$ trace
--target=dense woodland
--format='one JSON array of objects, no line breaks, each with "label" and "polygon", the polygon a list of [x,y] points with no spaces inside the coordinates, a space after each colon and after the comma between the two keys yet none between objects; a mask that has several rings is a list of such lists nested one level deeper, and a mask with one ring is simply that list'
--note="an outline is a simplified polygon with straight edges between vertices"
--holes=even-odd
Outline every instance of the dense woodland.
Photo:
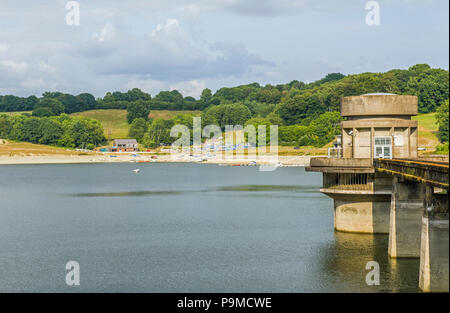
[{"label": "dense woodland", "polygon": [[53,145],[70,148],[74,148],[93,149],[98,146],[107,142],[103,132],[103,129],[99,121],[81,117],[71,117],[66,114],[62,114],[58,116],[46,117],[36,117],[25,114],[10,116],[0,114],[0,138],[7,138],[12,140],[23,141],[39,144]]},{"label": "dense woodland", "polygon": [[[202,110],[203,125],[215,124],[224,129],[225,125],[279,125],[279,143],[286,145],[308,145],[321,146],[331,141],[339,131],[340,113],[340,99],[345,96],[361,95],[366,93],[379,92],[414,95],[418,96],[420,113],[438,112],[439,137],[442,142],[448,142],[448,117],[449,71],[440,69],[434,69],[425,64],[417,64],[406,70],[393,70],[383,73],[365,73],[345,76],[339,73],[328,74],[325,78],[311,83],[305,83],[295,80],[285,84],[261,86],[257,83],[228,88],[221,88],[214,93],[208,89],[204,89],[199,99],[183,96],[178,90],[162,91],[153,97],[137,88],[124,92],[109,92],[102,98],[95,99],[93,95],[85,93],[76,96],[59,92],[45,92],[40,99],[35,96],[23,98],[10,95],[0,96],[0,112],[32,111],[33,120],[57,121],[56,116],[95,109],[128,109],[127,123],[131,124],[130,137],[137,138],[144,146],[157,146],[161,144],[169,144],[175,139],[168,136],[171,126],[182,121],[186,125],[192,116],[182,115],[170,120],[149,120],[148,116],[151,110]],[[0,118],[0,138],[4,128]],[[97,144],[102,141],[94,142],[89,144]]]}]

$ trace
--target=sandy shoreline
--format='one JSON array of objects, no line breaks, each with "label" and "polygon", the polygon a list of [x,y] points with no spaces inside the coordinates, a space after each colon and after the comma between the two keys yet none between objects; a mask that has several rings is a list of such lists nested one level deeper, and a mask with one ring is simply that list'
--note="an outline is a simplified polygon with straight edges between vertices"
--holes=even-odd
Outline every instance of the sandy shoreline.
[{"label": "sandy shoreline", "polygon": [[237,156],[233,159],[228,159],[217,157],[212,157],[202,160],[183,155],[157,155],[155,160],[154,155],[139,154],[137,158],[129,154],[101,154],[79,155],[28,155],[0,156],[0,165],[31,164],[66,164],[89,163],[122,163],[126,162],[139,163],[159,162],[176,163],[185,162],[207,164],[240,165],[245,165],[249,164],[254,160],[257,165],[278,164],[288,166],[309,166],[310,156],[279,156],[275,158],[268,156],[261,156],[256,159],[245,158],[242,156]]}]

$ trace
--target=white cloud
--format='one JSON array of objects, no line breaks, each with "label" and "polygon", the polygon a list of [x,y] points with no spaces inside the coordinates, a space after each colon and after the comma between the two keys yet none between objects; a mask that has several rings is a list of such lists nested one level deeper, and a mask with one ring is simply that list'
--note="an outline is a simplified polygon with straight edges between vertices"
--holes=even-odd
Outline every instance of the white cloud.
[{"label": "white cloud", "polygon": [[185,97],[188,96],[199,98],[202,92],[206,87],[206,85],[204,81],[194,80],[190,80],[192,81],[187,81],[178,83],[170,86],[169,90],[175,90],[175,89],[181,92]]},{"label": "white cloud", "polygon": [[45,87],[46,85],[43,79],[41,78],[35,79],[31,78],[25,80],[20,83],[21,86],[28,89],[37,89]]},{"label": "white cloud", "polygon": [[[82,45],[78,51],[88,63],[88,66],[100,75],[120,75],[135,76],[134,79],[142,79],[163,80],[171,82],[187,81],[214,76],[240,76],[249,71],[255,66],[271,65],[256,54],[249,53],[242,44],[233,44],[224,42],[211,44],[194,38],[182,28],[178,20],[168,18],[165,22],[157,24],[155,28],[146,34],[142,35],[137,35],[121,31],[112,25],[107,29],[116,29],[113,36],[106,40],[98,40],[103,37],[102,32],[96,37]],[[110,30],[106,30],[103,34],[108,34]]]},{"label": "white cloud", "polygon": [[65,0],[26,1],[2,1],[0,13],[0,94],[28,95],[32,92],[38,95],[49,89],[72,93],[89,92],[101,97],[108,91],[137,87],[153,94],[172,87],[182,90],[184,94],[196,95],[203,85],[211,89],[253,82],[277,84],[296,79],[306,81],[318,79],[330,72],[339,71],[350,73],[387,70],[393,68],[407,68],[416,63],[428,63],[434,67],[448,68],[448,0],[381,0],[383,25],[376,28],[367,27],[364,22],[366,11],[362,0],[335,1],[329,0],[141,0],[119,1],[102,0],[81,2],[81,25],[73,28],[65,24]]},{"label": "white cloud", "polygon": [[148,79],[135,79],[128,81],[124,86],[125,90],[129,90],[133,88],[138,88],[145,92],[149,93],[153,95],[154,95],[161,90],[166,89],[168,88],[166,83],[164,81]]},{"label": "white cloud", "polygon": [[160,34],[169,34],[174,32],[179,33],[181,33],[179,23],[177,19],[167,19],[165,23],[163,24],[158,23],[156,27],[152,32],[152,36],[156,36]]},{"label": "white cloud", "polygon": [[17,62],[10,60],[2,60],[4,61],[0,61],[0,66],[5,69],[12,72],[17,73],[21,73],[25,72],[28,68],[28,64],[27,63],[23,61],[21,62]]},{"label": "white cloud", "polygon": [[52,66],[51,66],[46,62],[42,60],[41,60],[38,65],[38,66],[41,71],[48,72],[52,73],[56,71],[56,68]]},{"label": "white cloud", "polygon": [[0,53],[3,53],[7,51],[8,49],[8,45],[4,43],[0,43]]},{"label": "white cloud", "polygon": [[113,39],[115,34],[115,30],[114,26],[109,23],[108,23],[102,27],[99,32],[95,32],[92,34],[92,38],[100,42],[108,41]]}]

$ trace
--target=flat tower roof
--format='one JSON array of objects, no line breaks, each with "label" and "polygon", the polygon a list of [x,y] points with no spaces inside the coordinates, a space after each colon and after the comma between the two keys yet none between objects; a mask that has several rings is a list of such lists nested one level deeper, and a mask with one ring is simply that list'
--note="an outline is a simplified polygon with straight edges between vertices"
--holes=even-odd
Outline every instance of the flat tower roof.
[{"label": "flat tower roof", "polygon": [[369,94],[358,96],[343,97],[341,101],[341,114],[343,117],[356,116],[413,116],[418,114],[418,100],[417,96],[388,94],[382,93],[375,93]]}]

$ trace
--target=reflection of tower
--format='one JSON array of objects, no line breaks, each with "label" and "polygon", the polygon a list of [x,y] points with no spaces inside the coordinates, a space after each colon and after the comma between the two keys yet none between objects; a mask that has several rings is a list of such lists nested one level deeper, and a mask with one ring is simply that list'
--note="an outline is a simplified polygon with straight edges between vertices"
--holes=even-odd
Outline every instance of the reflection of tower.
[{"label": "reflection of tower", "polygon": [[[334,278],[329,282],[332,289],[335,288],[339,292],[367,292],[386,291],[417,292],[419,264],[419,259],[399,259],[394,262],[387,257],[386,252],[388,244],[388,236],[383,235],[363,234],[357,234],[341,232],[334,232],[334,243],[327,246],[321,255],[320,261],[325,272]],[[367,262],[376,261],[380,266],[380,286],[369,286],[366,282],[366,276],[370,271],[366,269]]]}]

